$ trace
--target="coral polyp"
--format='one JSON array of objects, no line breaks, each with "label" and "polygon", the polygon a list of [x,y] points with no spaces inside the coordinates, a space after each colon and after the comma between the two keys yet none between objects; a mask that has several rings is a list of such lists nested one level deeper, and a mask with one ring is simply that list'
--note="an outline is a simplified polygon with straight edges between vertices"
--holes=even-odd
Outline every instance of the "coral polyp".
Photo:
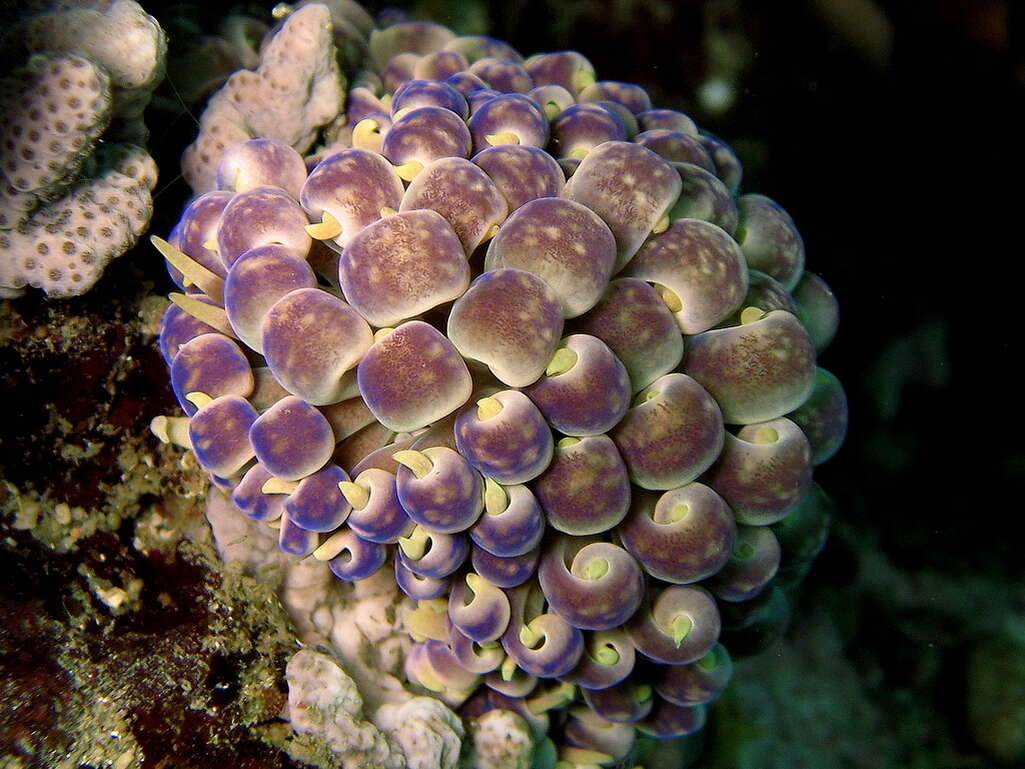
[{"label": "coral polyp", "polygon": [[[533,730],[533,744],[554,742],[561,767],[628,763],[634,738],[674,739],[699,731],[733,671],[720,613],[774,592],[777,573],[795,585],[788,521],[824,493],[812,483],[812,468],[836,453],[846,430],[846,403],[840,382],[816,363],[836,328],[836,303],[822,278],[804,273],[805,249],[791,216],[773,199],[741,189],[741,163],[725,141],[705,135],[689,115],[655,106],[642,86],[598,78],[590,61],[573,50],[524,57],[499,40],[461,36],[427,21],[373,26],[336,60],[327,7],[311,3],[286,13],[255,70],[236,73],[213,99],[183,166],[196,195],[160,247],[181,290],[165,315],[160,343],[190,429],[182,440],[246,517],[278,527],[280,549],[357,586],[372,578],[395,587],[406,632],[402,667],[408,689],[443,700],[483,730],[486,714],[504,710]],[[338,60],[353,80],[347,94],[339,93]],[[353,50],[364,50],[362,68],[352,66]]]}]

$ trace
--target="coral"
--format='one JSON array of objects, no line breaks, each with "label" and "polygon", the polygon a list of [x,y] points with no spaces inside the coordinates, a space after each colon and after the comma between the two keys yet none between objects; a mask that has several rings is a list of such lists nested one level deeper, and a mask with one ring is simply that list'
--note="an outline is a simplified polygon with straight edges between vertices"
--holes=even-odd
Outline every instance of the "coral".
[{"label": "coral", "polygon": [[[109,262],[129,249],[146,228],[153,210],[150,194],[157,180],[154,161],[140,147],[115,141],[122,137],[137,142],[146,140],[140,115],[163,72],[166,41],[160,26],[132,0],[117,0],[112,3],[71,2],[27,18],[10,28],[3,42],[6,57],[25,56],[27,63],[9,74],[0,87],[2,157],[0,203],[0,295],[19,296],[26,284],[43,289],[50,297],[81,295],[93,285]],[[102,136],[108,142],[97,148]]]},{"label": "coral", "polygon": [[187,416],[154,419],[154,433],[189,450],[212,480],[207,512],[224,555],[281,575],[283,600],[307,645],[331,644],[337,657],[306,649],[289,664],[293,728],[348,763],[394,761],[385,734],[412,767],[455,767],[462,749],[465,715],[480,765],[522,763],[551,733],[564,766],[608,764],[629,759],[636,732],[662,741],[698,733],[731,677],[731,659],[764,647],[783,631],[791,605],[776,576],[792,589],[818,553],[829,504],[812,483],[813,466],[835,453],[847,429],[843,388],[816,367],[837,320],[828,285],[802,281],[805,248],[791,217],[775,200],[739,191],[740,163],[725,143],[703,135],[687,114],[654,108],[647,92],[633,84],[599,80],[583,55],[562,52],[525,59],[497,40],[460,37],[432,22],[401,22],[369,31],[369,73],[356,74],[344,114],[328,7],[310,3],[293,9],[264,45],[258,69],[236,73],[211,101],[182,165],[197,194],[166,239],[152,238],[180,288],[163,319],[161,343],[176,398]]},{"label": "coral", "polygon": [[254,70],[236,71],[210,100],[201,118],[199,137],[186,151],[182,163],[183,174],[195,192],[204,192],[214,188],[214,173],[222,153],[234,143],[256,137],[276,139],[304,153],[313,144],[319,130],[336,116],[343,106],[344,93],[332,39],[331,13],[325,5],[313,4],[299,9],[289,15],[262,49],[259,66]]}]

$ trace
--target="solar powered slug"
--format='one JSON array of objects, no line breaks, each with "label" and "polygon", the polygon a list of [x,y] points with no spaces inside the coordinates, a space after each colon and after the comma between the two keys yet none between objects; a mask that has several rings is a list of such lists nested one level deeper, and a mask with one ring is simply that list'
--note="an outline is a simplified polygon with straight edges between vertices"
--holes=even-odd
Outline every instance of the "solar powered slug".
[{"label": "solar powered slug", "polygon": [[[813,467],[834,455],[846,434],[846,401],[839,380],[816,363],[837,329],[838,305],[824,280],[805,270],[803,242],[788,212],[766,196],[740,192],[741,166],[732,149],[681,112],[657,108],[639,85],[599,80],[587,58],[570,50],[524,57],[501,40],[456,35],[436,23],[402,21],[380,29],[354,4],[302,5],[286,14],[256,70],[236,73],[214,99],[184,166],[197,192],[166,239],[152,238],[180,287],[163,318],[159,342],[184,417],[159,417],[153,427],[163,438],[186,446],[244,516],[275,526],[284,552],[321,561],[340,580],[359,581],[386,569],[416,609],[408,615],[407,681],[471,717],[502,709],[516,712],[556,740],[560,767],[627,762],[637,732],[663,740],[695,733],[732,675],[727,633],[766,623],[815,558],[828,531],[829,501],[812,480]],[[342,99],[333,51],[331,15],[352,49],[365,49],[365,64]],[[277,97],[299,111],[261,133],[245,115]],[[287,76],[278,74],[286,52],[298,61]]]}]

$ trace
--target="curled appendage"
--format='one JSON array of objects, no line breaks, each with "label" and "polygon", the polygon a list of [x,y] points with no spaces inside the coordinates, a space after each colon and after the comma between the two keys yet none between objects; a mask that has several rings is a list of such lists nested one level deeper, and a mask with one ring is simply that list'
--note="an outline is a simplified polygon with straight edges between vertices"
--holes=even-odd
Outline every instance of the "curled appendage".
[{"label": "curled appendage", "polygon": [[543,377],[525,389],[526,393],[537,406],[553,428],[566,435],[576,437],[601,434],[618,424],[629,407],[631,396],[631,383],[626,368],[604,342],[588,334],[573,334],[562,339]]},{"label": "curled appendage", "polygon": [[625,465],[611,439],[606,434],[581,438],[564,438],[558,444],[549,468],[534,483],[534,492],[545,513],[548,524],[560,532],[578,536],[602,533],[618,525],[628,511],[630,502],[630,484]]},{"label": "curled appendage", "polygon": [[633,483],[646,489],[666,490],[688,484],[710,467],[722,450],[725,433],[720,409],[713,397],[694,379],[682,373],[670,373],[657,379],[642,391],[611,434]]},{"label": "curled appendage", "polygon": [[617,243],[617,256],[614,272],[627,264],[644,241],[677,200],[681,186],[679,174],[663,159],[647,148],[629,142],[609,141],[595,147],[584,158],[564,189],[563,196],[583,204],[595,211],[611,228]]},{"label": "curled appendage", "polygon": [[520,94],[499,94],[473,108],[468,124],[473,143],[473,152],[479,152],[492,146],[510,144],[525,146],[543,147],[548,143],[549,129],[547,118],[535,102]]},{"label": "curled appendage", "polygon": [[612,281],[597,304],[585,314],[568,322],[567,329],[575,333],[584,333],[596,337],[605,343],[627,369],[633,392],[638,392],[657,378],[673,370],[682,360],[684,349],[684,341],[674,316],[657,290],[645,281],[635,278],[621,278]]},{"label": "curled appendage", "polygon": [[667,230],[645,242],[623,274],[657,284],[683,334],[695,334],[710,329],[739,308],[748,289],[748,272],[742,252],[727,232],[714,224],[698,219],[680,219],[671,223]]},{"label": "curled appendage", "polygon": [[693,663],[682,665],[657,666],[656,671],[653,675],[653,686],[657,694],[666,701],[681,707],[692,707],[712,703],[722,694],[732,677],[733,665],[732,660],[725,646],[717,642],[708,653]]},{"label": "curled appendage", "polygon": [[776,584],[788,589],[798,583],[807,573],[828,538],[834,505],[821,487],[814,481],[805,495],[784,519],[773,525],[772,529],[779,541],[782,552],[781,564],[776,579]]},{"label": "curled appendage", "polygon": [[502,637],[502,645],[506,652],[524,671],[539,678],[555,678],[566,674],[576,666],[583,652],[583,635],[579,629],[569,624],[558,615],[550,612],[543,613],[544,597],[536,585],[528,584],[515,589],[510,596],[512,613],[508,628]]},{"label": "curled appendage", "polygon": [[469,113],[465,97],[450,84],[443,82],[443,78],[426,79],[417,77],[404,83],[392,96],[391,108],[393,116],[402,111],[424,107],[445,108],[465,120]]},{"label": "curled appendage", "polygon": [[703,728],[707,719],[705,706],[683,707],[669,702],[656,695],[652,710],[646,718],[636,724],[637,729],[644,734],[657,739],[672,739],[694,734]]},{"label": "curled appendage", "polygon": [[537,688],[539,681],[538,677],[530,674],[519,667],[515,659],[506,655],[503,648],[503,660],[498,669],[485,675],[484,680],[485,685],[493,692],[509,698],[523,698],[529,695]]},{"label": "curled appendage", "polygon": [[624,680],[633,672],[636,656],[633,644],[623,629],[618,627],[612,629],[585,633],[585,650],[577,667],[561,678],[586,689],[601,689],[618,684]]},{"label": "curled appendage", "polygon": [[339,282],[346,298],[367,322],[376,327],[392,326],[462,295],[469,284],[469,267],[459,239],[446,220],[434,210],[416,210],[392,214],[370,224],[351,239],[339,258]]},{"label": "curled appendage", "polygon": [[263,186],[279,188],[297,200],[307,176],[306,167],[302,157],[291,145],[273,139],[255,138],[228,146],[221,156],[215,171],[215,184],[218,189],[239,193]]},{"label": "curled appendage", "polygon": [[347,303],[320,288],[303,288],[289,292],[274,303],[264,316],[261,327],[261,345],[268,366],[280,384],[288,391],[315,405],[327,405],[341,400],[350,389],[350,381],[345,375],[357,364],[373,342],[373,335],[367,322]]},{"label": "curled appendage", "polygon": [[488,176],[505,199],[510,213],[533,199],[557,196],[564,186],[565,178],[557,162],[545,151],[537,147],[518,145],[500,145],[479,151],[472,159]]},{"label": "curled appendage", "polygon": [[463,579],[454,581],[449,597],[448,615],[453,624],[466,636],[479,643],[485,643],[495,641],[506,631],[510,617],[510,605],[505,593],[499,588],[489,583],[477,574],[470,571]]},{"label": "curled appendage", "polygon": [[469,553],[469,542],[465,536],[445,534],[430,531],[420,526],[415,526],[412,532],[398,541],[399,549],[399,557],[404,565],[415,573],[425,577],[444,578],[456,571]]},{"label": "curled appendage", "polygon": [[687,133],[663,129],[651,129],[642,132],[633,139],[636,143],[653,151],[668,161],[673,162],[693,164],[713,174],[716,167],[698,138]]},{"label": "curled appendage", "polygon": [[575,97],[585,88],[596,82],[594,66],[583,55],[575,51],[557,51],[559,52],[537,54],[528,58],[524,63],[524,67],[537,85],[556,84],[565,88]]},{"label": "curled appendage", "polygon": [[474,280],[467,292],[454,303],[448,319],[447,332],[449,338],[463,356],[484,363],[501,382],[512,387],[522,387],[536,381],[544,372],[555,350],[562,332],[563,320],[560,303],[556,294],[541,278],[519,269],[501,268],[485,273]]},{"label": "curled appendage", "polygon": [[625,547],[651,577],[680,585],[695,582],[717,573],[729,559],[736,533],[736,525],[732,514],[721,496],[707,486],[696,481],[658,496],[651,494],[635,494],[631,512],[616,531]]},{"label": "curled appendage", "polygon": [[414,644],[405,660],[405,671],[407,678],[434,693],[450,706],[457,707],[463,703],[476,688],[480,681],[479,675],[469,672],[462,667],[447,644],[441,641],[430,639],[423,643]]},{"label": "curled appendage", "polygon": [[471,465],[484,476],[505,485],[521,484],[533,479],[546,469],[551,459],[554,443],[551,431],[542,414],[528,397],[519,391],[505,390],[493,394],[461,410],[456,419],[454,430],[456,447]]},{"label": "curled appendage", "polygon": [[499,587],[506,588],[512,588],[521,585],[533,576],[536,569],[540,554],[540,545],[521,555],[504,557],[495,555],[474,543],[471,547],[471,562],[474,570],[489,582]]},{"label": "curled appendage", "polygon": [[777,280],[789,291],[795,288],[803,272],[805,257],[803,241],[789,214],[777,203],[764,195],[746,194],[737,199],[739,221],[736,235],[750,268],[766,273]]},{"label": "curled appendage", "polygon": [[836,297],[826,282],[818,275],[805,271],[793,291],[793,297],[797,306],[798,316],[812,340],[817,352],[820,353],[829,346],[836,333],[839,322],[839,307]]},{"label": "curled appendage", "polygon": [[296,481],[315,472],[325,465],[330,458],[335,446],[334,436],[327,421],[315,407],[295,396],[290,396],[279,401],[255,420],[250,428],[249,437],[258,461],[275,477],[288,481]]},{"label": "curled appendage", "polygon": [[282,190],[271,187],[258,187],[233,196],[222,212],[217,229],[216,248],[221,259],[228,268],[245,252],[256,247],[273,243],[279,243],[303,255],[309,252],[312,241],[305,228],[309,221],[303,210],[293,198]]},{"label": "curled appendage", "polygon": [[364,355],[357,368],[357,379],[361,396],[379,422],[397,432],[417,430],[441,419],[462,405],[470,396],[473,384],[466,365],[456,348],[441,332],[421,321],[409,321],[379,337]]},{"label": "curled appendage", "polygon": [[475,545],[496,556],[503,557],[521,556],[534,549],[539,543],[545,528],[544,515],[535,497],[528,487],[522,485],[502,486],[488,477],[485,481],[484,501],[485,512],[469,530],[469,534]]},{"label": "curled appendage", "polygon": [[284,509],[290,521],[297,526],[313,532],[330,532],[342,525],[351,511],[351,506],[339,489],[339,484],[349,482],[349,475],[335,464],[329,464],[320,470],[303,478],[285,500]]},{"label": "curled appendage", "polygon": [[291,291],[303,288],[314,288],[318,285],[316,275],[303,255],[285,246],[278,244],[268,244],[247,251],[232,264],[224,285],[224,308],[232,328],[241,341],[257,352],[262,353],[262,325],[264,317],[276,302]]},{"label": "curled appendage", "polygon": [[394,559],[395,580],[402,592],[414,600],[429,600],[441,598],[449,591],[450,580],[446,578],[439,578],[422,576],[414,572],[405,565],[399,556]]},{"label": "curled appendage", "polygon": [[743,173],[743,169],[739,159],[728,144],[717,138],[705,133],[699,133],[699,138],[715,165],[716,176],[723,181],[731,193],[735,194],[739,188]]},{"label": "curled appendage", "polygon": [[692,662],[704,656],[718,640],[721,622],[715,599],[704,587],[672,585],[654,593],[649,604],[641,608],[627,625],[626,630],[638,651],[654,661],[674,665]]},{"label": "curled appendage", "polygon": [[538,580],[550,607],[569,623],[582,629],[595,630],[607,630],[621,625],[629,619],[641,604],[644,591],[644,582],[640,568],[635,560],[621,547],[607,542],[594,542],[562,536],[549,546],[542,557],[538,569]]},{"label": "curled appendage", "polygon": [[594,713],[608,721],[616,723],[635,723],[646,717],[651,710],[654,702],[654,694],[650,685],[640,683],[632,678],[627,678],[622,682],[613,686],[598,690],[581,689],[581,693],[586,704]]},{"label": "curled appendage", "polygon": [[207,471],[222,477],[230,477],[238,473],[255,454],[250,439],[250,428],[257,420],[258,414],[247,400],[237,395],[226,395],[204,401],[196,397],[203,404],[190,420],[188,430],[189,440],[198,462]]},{"label": "curled appendage", "polygon": [[617,114],[596,104],[590,103],[578,103],[565,107],[551,122],[551,152],[555,157],[564,158],[572,157],[581,159],[596,146],[608,141],[624,141],[627,137],[627,129]]},{"label": "curled appendage", "polygon": [[567,318],[581,315],[596,304],[604,292],[611,274],[616,252],[615,241],[611,231],[598,215],[585,206],[565,198],[541,197],[523,204],[510,215],[488,247],[485,263],[485,270],[507,267],[525,270],[543,279],[555,292],[559,298],[563,316]]},{"label": "curled appendage", "polygon": [[354,581],[364,579],[374,574],[383,566],[387,559],[388,552],[385,546],[362,539],[350,529],[344,528],[334,534],[323,544],[320,559],[327,558],[329,568],[336,577],[344,581]]},{"label": "curled appendage", "polygon": [[766,274],[754,269],[748,269],[748,290],[739,309],[723,322],[721,326],[736,326],[758,318],[774,310],[784,310],[796,315],[797,308],[792,296],[778,281]]},{"label": "curled appendage", "polygon": [[278,519],[283,513],[286,496],[279,494],[268,494],[263,492],[263,487],[273,476],[259,463],[255,463],[243,476],[231,493],[231,500],[237,508],[248,517],[261,522],[270,522]]},{"label": "curled appendage", "polygon": [[780,520],[793,508],[808,489],[812,476],[810,446],[804,432],[792,421],[783,417],[766,422],[746,425],[735,436],[728,434],[721,454],[704,480],[726,500],[739,523],[757,526],[770,524]]},{"label": "curled appendage", "polygon": [[316,222],[334,221],[334,225],[317,233],[317,237],[340,249],[359,231],[380,217],[382,208],[398,209],[404,192],[402,181],[388,161],[376,152],[354,147],[330,155],[322,160],[310,173],[300,195],[300,201],[310,220]]},{"label": "curled appendage", "polygon": [[319,535],[315,532],[310,531],[299,526],[292,521],[286,513],[274,524],[278,527],[279,537],[279,549],[287,554],[300,557],[306,556],[314,552],[319,543]]},{"label": "curled appendage", "polygon": [[740,525],[731,557],[720,571],[705,583],[710,591],[722,601],[737,602],[749,600],[760,594],[776,575],[781,561],[781,549],[778,540],[772,530],[765,526],[750,526]]},{"label": "curled appendage", "polygon": [[[371,112],[360,118],[352,127],[352,134],[351,141],[353,147],[368,150],[380,154],[384,137],[391,128],[392,120],[390,116],[380,112]],[[337,231],[341,232],[340,225]],[[316,238],[323,241],[325,238]]]},{"label": "curled appendage", "polygon": [[800,408],[788,415],[791,420],[798,425],[807,438],[811,449],[811,465],[818,465],[828,460],[838,451],[846,436],[848,421],[848,409],[846,395],[842,385],[836,376],[824,369],[818,368],[816,375],[814,388],[808,398]]},{"label": "curled appendage", "polygon": [[427,164],[412,181],[403,196],[398,211],[425,209],[434,210],[446,219],[458,237],[467,256],[488,238],[493,236],[499,225],[505,220],[508,211],[505,199],[484,171],[472,162],[461,157],[444,157]]},{"label": "curled appendage", "polygon": [[481,477],[460,454],[446,447],[430,447],[422,451],[406,450],[396,452],[392,458],[401,464],[396,475],[396,487],[399,500],[409,517],[415,522],[435,532],[450,534],[463,531],[472,526],[482,512],[483,506]]},{"label": "curled appendage", "polygon": [[393,474],[379,468],[369,467],[361,471],[352,481],[339,483],[339,490],[352,508],[347,520],[348,526],[362,538],[382,544],[392,544],[411,533],[415,525],[400,504],[397,493]]},{"label": "curled appendage", "polygon": [[211,399],[232,394],[246,399],[252,391],[254,384],[252,369],[244,354],[235,342],[222,334],[210,333],[198,336],[181,346],[170,367],[170,376],[172,389],[180,405],[189,416],[196,414],[197,406],[186,397],[193,392],[206,393]]},{"label": "curled appendage", "polygon": [[698,381],[718,402],[726,424],[749,424],[771,420],[796,409],[805,401],[813,388],[816,368],[814,348],[809,337],[795,316],[788,312],[776,310],[763,315],[758,311],[747,317],[742,317],[742,325],[707,331],[689,338],[690,347],[682,370]]},{"label": "curled appendage", "polygon": [[605,719],[587,707],[578,705],[570,709],[564,728],[564,739],[569,746],[597,751],[607,755],[618,761],[625,759],[634,746],[635,732],[633,726],[627,723],[618,723]]},{"label": "curled appendage", "polygon": [[[381,154],[397,167],[417,162],[421,168],[440,158],[456,157],[465,158],[470,154],[471,146],[470,133],[461,117],[449,109],[437,106],[424,106],[393,113],[393,124],[382,139]],[[456,97],[465,102],[461,94],[455,93]]]},{"label": "curled appendage", "polygon": [[482,643],[475,641],[460,631],[456,625],[450,621],[447,628],[447,637],[448,643],[460,665],[468,671],[481,675],[489,673],[498,669],[506,657],[505,653],[500,644],[496,642],[488,642]]}]

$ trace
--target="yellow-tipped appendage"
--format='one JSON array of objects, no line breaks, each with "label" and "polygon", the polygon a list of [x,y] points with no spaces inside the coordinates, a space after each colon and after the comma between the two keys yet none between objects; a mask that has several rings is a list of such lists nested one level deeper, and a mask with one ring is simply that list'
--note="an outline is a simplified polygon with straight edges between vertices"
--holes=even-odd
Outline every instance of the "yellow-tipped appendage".
[{"label": "yellow-tipped appendage", "polygon": [[408,182],[413,180],[423,169],[423,164],[417,161],[410,161],[406,163],[394,166],[395,171],[401,179]]},{"label": "yellow-tipped appendage", "polygon": [[422,452],[414,450],[406,449],[394,453],[392,457],[395,461],[409,469],[414,474],[417,479],[422,479],[433,470],[433,463],[427,455]]},{"label": "yellow-tipped appendage", "polygon": [[214,399],[206,393],[198,391],[186,393],[185,398],[199,409],[201,409]]},{"label": "yellow-tipped appendage", "polygon": [[328,211],[323,211],[320,222],[307,224],[304,229],[309,236],[316,240],[330,240],[339,236],[343,229],[340,222]]},{"label": "yellow-tipped appendage", "polygon": [[670,312],[676,313],[682,310],[682,300],[678,294],[668,287],[662,284],[655,283],[653,285],[666,305]]},{"label": "yellow-tipped appendage", "polygon": [[216,302],[221,302],[223,298],[224,280],[220,277],[166,241],[154,235],[150,235],[150,242],[170,264],[176,268],[190,283],[195,285]]},{"label": "yellow-tipped appendage", "polygon": [[508,507],[509,501],[508,494],[503,487],[491,478],[485,478],[484,499],[485,511],[487,515],[499,515],[504,512]]},{"label": "yellow-tipped appendage", "polygon": [[503,131],[492,134],[488,134],[484,138],[491,146],[508,145],[518,145],[520,142],[518,135],[510,131]]},{"label": "yellow-tipped appendage", "polygon": [[481,421],[486,421],[498,415],[504,408],[502,402],[493,397],[486,397],[477,401],[477,418]]},{"label": "yellow-tipped appendage", "polygon": [[351,481],[342,481],[338,483],[339,489],[345,499],[354,510],[363,510],[369,502],[370,494],[363,486]]},{"label": "yellow-tipped appendage", "polygon": [[231,325],[223,308],[200,301],[194,295],[172,292],[169,296],[170,301],[193,317],[210,326],[219,332],[234,339],[238,339]]},{"label": "yellow-tipped appendage", "polygon": [[261,486],[261,492],[265,494],[290,494],[298,488],[299,483],[294,481],[288,481],[275,477],[271,477]]},{"label": "yellow-tipped appendage", "polygon": [[566,347],[560,347],[554,353],[545,370],[546,376],[552,377],[560,375],[569,371],[574,367],[578,359],[578,354],[571,349]]},{"label": "yellow-tipped appendage", "polygon": [[192,449],[188,431],[189,417],[168,416],[157,416],[152,419],[150,425],[151,432],[163,443],[170,443],[186,449]]},{"label": "yellow-tipped appendage", "polygon": [[761,308],[750,306],[743,309],[740,316],[740,321],[742,325],[750,324],[763,318],[766,314]]}]

